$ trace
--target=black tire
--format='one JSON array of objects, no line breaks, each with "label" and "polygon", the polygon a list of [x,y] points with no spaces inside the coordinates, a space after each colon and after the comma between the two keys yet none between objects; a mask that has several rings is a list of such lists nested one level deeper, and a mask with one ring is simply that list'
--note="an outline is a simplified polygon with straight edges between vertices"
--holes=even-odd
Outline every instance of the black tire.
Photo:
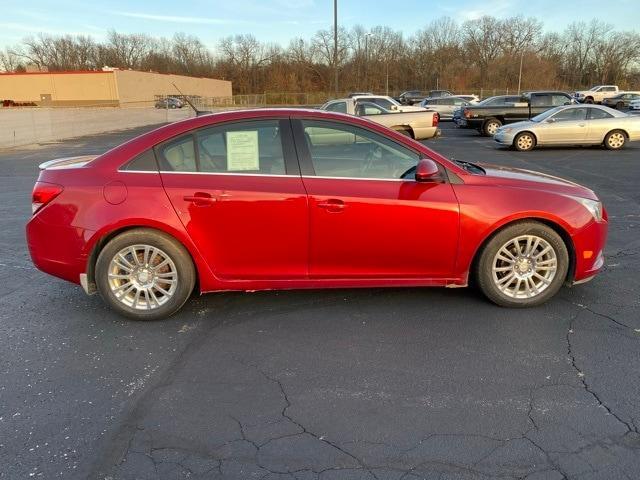
[{"label": "black tire", "polygon": [[609,150],[617,150],[621,149],[625,146],[627,138],[625,133],[620,130],[613,130],[606,135],[603,143],[605,147]]},{"label": "black tire", "polygon": [[[565,282],[569,266],[569,256],[567,247],[558,233],[546,225],[533,221],[524,221],[507,226],[493,235],[483,248],[476,263],[474,273],[477,284],[488,299],[500,306],[507,307],[522,308],[536,306],[545,302],[555,295]],[[523,235],[530,235],[541,238],[551,246],[556,256],[556,262],[557,266],[555,275],[544,289],[534,296],[526,298],[517,298],[508,295],[498,288],[494,279],[493,263],[499,250],[511,240]]]},{"label": "black tire", "polygon": [[530,151],[534,149],[537,143],[535,135],[529,132],[521,132],[514,137],[513,145],[516,150],[523,152]]},{"label": "black tire", "polygon": [[624,104],[623,102],[619,102],[617,103],[615,108],[618,110],[623,110],[624,108]]},{"label": "black tire", "polygon": [[594,102],[593,98],[589,97],[584,100],[585,105],[586,104],[594,104]]},{"label": "black tire", "polygon": [[482,132],[484,136],[492,136],[495,134],[495,130],[503,125],[503,124],[499,119],[495,118],[488,118],[484,123],[482,128]]},{"label": "black tire", "polygon": [[[114,310],[122,315],[135,320],[157,320],[169,317],[178,311],[185,303],[193,291],[196,279],[196,272],[191,258],[185,247],[172,237],[156,230],[143,228],[137,228],[125,232],[111,239],[103,248],[98,256],[95,269],[95,281],[99,293],[103,300]],[[109,274],[112,259],[125,248],[135,245],[148,245],[160,250],[164,254],[169,257],[175,267],[177,284],[171,296],[162,304],[147,310],[137,309],[125,304],[116,297],[110,285]],[[131,280],[122,280],[123,283]],[[149,299],[146,293],[145,298]]]}]

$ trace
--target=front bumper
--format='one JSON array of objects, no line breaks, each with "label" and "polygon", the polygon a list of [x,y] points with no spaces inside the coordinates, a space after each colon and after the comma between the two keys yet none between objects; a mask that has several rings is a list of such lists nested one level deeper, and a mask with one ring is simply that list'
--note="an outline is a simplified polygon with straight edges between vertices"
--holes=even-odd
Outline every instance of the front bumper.
[{"label": "front bumper", "polygon": [[497,132],[493,137],[496,142],[501,145],[505,146],[509,146],[513,145],[513,143],[515,135],[512,133],[501,132]]},{"label": "front bumper", "polygon": [[594,221],[576,233],[572,238],[575,251],[575,268],[573,284],[583,283],[591,279],[603,269],[605,263],[604,250],[606,243],[608,232],[608,222],[605,214],[605,219],[600,222]]}]

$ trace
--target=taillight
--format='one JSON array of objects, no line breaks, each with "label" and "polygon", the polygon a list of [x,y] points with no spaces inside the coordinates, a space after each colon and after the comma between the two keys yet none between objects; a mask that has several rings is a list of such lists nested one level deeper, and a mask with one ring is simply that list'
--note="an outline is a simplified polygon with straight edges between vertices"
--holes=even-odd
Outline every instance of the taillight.
[{"label": "taillight", "polygon": [[439,122],[439,115],[436,111],[433,115],[432,120],[432,127],[437,127]]},{"label": "taillight", "polygon": [[32,194],[32,213],[34,214],[42,207],[50,202],[63,191],[63,187],[59,185],[55,184],[37,181],[35,184]]},{"label": "taillight", "polygon": [[469,118],[471,117],[471,113],[466,107],[463,111],[463,113],[464,117],[468,119]]}]

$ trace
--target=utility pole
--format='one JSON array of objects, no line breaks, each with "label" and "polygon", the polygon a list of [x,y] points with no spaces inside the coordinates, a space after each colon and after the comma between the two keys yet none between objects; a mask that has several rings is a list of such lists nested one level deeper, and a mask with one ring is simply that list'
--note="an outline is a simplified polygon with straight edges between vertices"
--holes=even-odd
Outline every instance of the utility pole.
[{"label": "utility pole", "polygon": [[338,98],[339,89],[338,84],[338,34],[337,11],[337,0],[334,0],[334,79],[335,93],[335,97]]},{"label": "utility pole", "polygon": [[369,89],[369,75],[368,77],[369,69],[369,64],[368,43],[368,38],[374,36],[374,34],[370,32],[367,33],[365,33],[365,90],[368,91]]},{"label": "utility pole", "polygon": [[520,66],[519,70],[518,89],[518,95],[520,95],[521,88],[522,70],[523,66],[523,62],[524,50],[521,51]]}]

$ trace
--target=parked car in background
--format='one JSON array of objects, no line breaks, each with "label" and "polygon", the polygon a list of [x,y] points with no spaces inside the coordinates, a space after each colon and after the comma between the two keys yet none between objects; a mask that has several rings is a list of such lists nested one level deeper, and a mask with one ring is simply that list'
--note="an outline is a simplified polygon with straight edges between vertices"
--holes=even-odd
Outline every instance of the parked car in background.
[{"label": "parked car in background", "polygon": [[590,104],[595,103],[601,103],[605,99],[618,95],[620,89],[615,85],[598,85],[600,86],[595,86],[588,90],[584,91],[576,91],[573,95],[578,102]]},{"label": "parked car in background", "polygon": [[375,95],[371,92],[353,92],[349,94],[348,97],[351,98],[358,96],[366,96]]},{"label": "parked car in background", "polygon": [[494,140],[501,145],[512,146],[521,151],[529,151],[537,146],[560,145],[602,145],[611,150],[618,150],[624,147],[627,142],[640,140],[640,117],[635,117],[607,107],[598,105],[585,106],[581,105],[558,106],[528,120],[501,127],[495,133]]},{"label": "parked car in background", "polygon": [[27,242],[34,265],[45,272],[82,286],[87,293],[97,293],[117,313],[138,320],[155,320],[175,314],[193,294],[230,290],[251,291],[268,289],[382,287],[467,286],[472,280],[492,302],[505,307],[534,307],[552,298],[564,285],[589,281],[603,268],[608,224],[607,214],[595,193],[586,187],[535,172],[452,161],[425,146],[377,124],[356,117],[316,110],[283,108],[223,112],[175,122],[137,137],[102,155],[53,160],[43,164],[32,194],[32,216],[26,227]]},{"label": "parked car in background", "polygon": [[[519,102],[522,102],[522,97],[515,95],[503,95],[497,96],[489,97],[475,104],[481,106],[499,106],[512,105]],[[454,109],[453,120],[456,125],[461,128],[474,128],[468,124],[463,114],[464,107],[460,107],[455,110]]]},{"label": "parked car in background", "polygon": [[432,98],[450,96],[454,96],[455,94],[447,90],[430,90],[427,95],[428,97]]},{"label": "parked car in background", "polygon": [[625,92],[609,98],[605,98],[602,102],[602,106],[603,105],[621,110],[629,107],[630,102],[637,99],[640,99],[640,92]]},{"label": "parked car in background", "polygon": [[638,112],[640,111],[640,99],[636,100],[632,100],[629,104],[629,112],[633,113]]},{"label": "parked car in background", "polygon": [[440,120],[449,120],[453,119],[454,111],[459,108],[471,105],[470,101],[454,96],[443,96],[445,97],[428,98],[424,99],[420,104],[421,107],[437,112],[440,116]]},{"label": "parked car in background", "polygon": [[475,103],[479,103],[480,99],[478,95],[472,94],[458,94],[454,97],[460,98],[468,102],[473,104]]},{"label": "parked car in background", "polygon": [[385,126],[417,140],[429,139],[437,136],[441,133],[438,127],[439,119],[437,113],[423,109],[419,111],[409,112],[400,112],[387,110],[375,103],[357,100],[356,98],[346,98],[329,101],[319,109],[327,111],[349,114],[365,118]]},{"label": "parked car in background", "polygon": [[183,108],[184,102],[178,98],[172,97],[168,97],[163,99],[158,100],[155,104],[155,108],[170,109]]},{"label": "parked car in background", "polygon": [[510,104],[501,106],[483,105],[469,105],[464,108],[463,114],[468,126],[477,129],[482,134],[486,136],[493,136],[499,127],[506,124],[529,119],[553,107],[571,104],[576,102],[570,95],[564,92],[552,91],[538,91],[534,92],[527,92],[522,95],[519,103]]},{"label": "parked car in background", "polygon": [[406,105],[413,105],[420,102],[429,95],[419,90],[409,90],[411,91],[406,91],[400,94],[397,99],[401,104]]},{"label": "parked car in background", "polygon": [[366,101],[374,103],[382,107],[387,110],[392,111],[406,112],[415,111],[424,111],[424,107],[409,105],[404,105],[391,97],[387,96],[370,94],[354,94],[349,97],[359,101]]}]

